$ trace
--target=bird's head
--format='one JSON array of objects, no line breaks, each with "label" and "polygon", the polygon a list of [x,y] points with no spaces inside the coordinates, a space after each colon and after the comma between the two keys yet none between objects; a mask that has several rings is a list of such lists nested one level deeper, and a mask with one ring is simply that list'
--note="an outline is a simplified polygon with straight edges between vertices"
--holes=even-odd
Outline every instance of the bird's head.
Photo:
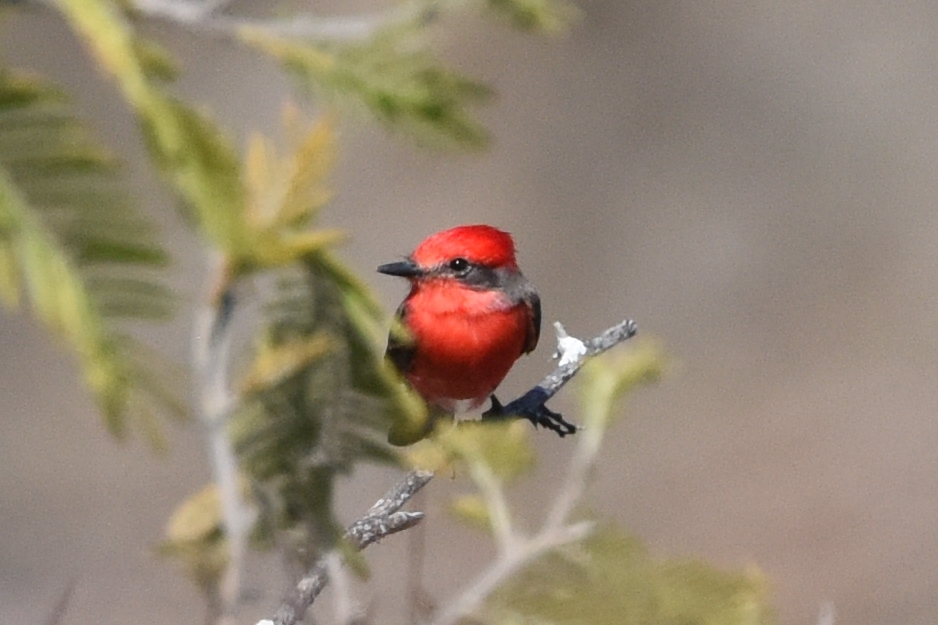
[{"label": "bird's head", "polygon": [[383,265],[377,269],[381,273],[408,278],[413,281],[434,278],[452,278],[471,284],[488,280],[490,272],[498,270],[512,272],[518,271],[513,240],[508,233],[487,225],[465,225],[439,232],[428,237],[420,243],[407,260]]}]

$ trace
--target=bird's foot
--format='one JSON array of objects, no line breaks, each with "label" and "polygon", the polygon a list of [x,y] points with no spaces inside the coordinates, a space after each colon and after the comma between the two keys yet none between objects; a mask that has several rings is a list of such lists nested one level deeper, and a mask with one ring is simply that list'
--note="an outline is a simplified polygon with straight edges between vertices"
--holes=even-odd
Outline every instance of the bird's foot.
[{"label": "bird's foot", "polygon": [[561,437],[578,432],[578,427],[564,420],[561,414],[553,411],[546,407],[546,398],[536,391],[540,389],[534,389],[520,398],[511,402],[507,406],[503,406],[494,394],[491,397],[492,407],[482,415],[482,420],[491,420],[515,417],[528,419],[536,426],[540,426],[555,432]]}]

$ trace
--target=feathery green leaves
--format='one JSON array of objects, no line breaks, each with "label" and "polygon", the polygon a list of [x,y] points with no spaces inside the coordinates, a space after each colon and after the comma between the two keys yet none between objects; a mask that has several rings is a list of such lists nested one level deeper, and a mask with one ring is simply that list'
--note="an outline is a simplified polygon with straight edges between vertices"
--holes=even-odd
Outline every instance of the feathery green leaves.
[{"label": "feathery green leaves", "polygon": [[240,163],[237,153],[208,117],[163,92],[158,81],[173,74],[172,59],[163,49],[139,36],[125,16],[122,5],[114,0],[61,0],[56,5],[94,54],[100,66],[115,78],[125,99],[137,114],[154,161],[173,184],[203,232],[221,251],[234,252],[245,244],[239,221],[244,202]]},{"label": "feathery green leaves", "polygon": [[128,417],[135,418],[154,442],[159,442],[159,431],[153,419],[154,409],[179,414],[186,412],[145,347],[118,328],[121,319],[162,320],[171,314],[171,296],[157,278],[156,270],[166,266],[168,258],[155,239],[153,229],[129,203],[117,163],[90,139],[86,130],[67,108],[61,95],[35,79],[0,69],[0,298],[8,305],[17,306],[25,289],[35,314],[56,331],[76,350],[85,378],[101,406],[109,429],[116,434],[124,434]]},{"label": "feathery green leaves", "polygon": [[246,396],[230,429],[246,472],[252,477],[260,494],[262,537],[279,533],[281,546],[287,540],[296,541],[292,550],[306,566],[337,538],[338,525],[332,513],[332,489],[336,478],[362,460],[393,463],[395,458],[385,441],[391,420],[390,378],[384,378],[377,345],[350,320],[347,309],[350,300],[360,297],[330,271],[334,262],[323,253],[280,277],[276,286],[276,296],[266,312],[267,324],[251,380],[261,379],[255,372],[272,351],[292,367],[281,367],[266,386],[251,384],[252,392]]},{"label": "feathery green leaves", "polygon": [[423,143],[477,149],[484,147],[488,141],[488,135],[484,128],[473,119],[469,111],[471,106],[485,102],[492,95],[488,87],[443,68],[428,50],[416,49],[407,43],[415,34],[406,29],[389,29],[378,33],[367,41],[347,43],[315,43],[273,36],[257,29],[244,29],[241,34],[242,40],[279,60],[306,91],[349,104],[362,103],[369,112],[390,129],[407,133]]},{"label": "feathery green leaves", "polygon": [[279,546],[292,543],[304,566],[337,537],[331,494],[336,477],[362,460],[388,462],[396,460],[385,441],[391,421],[407,410],[382,357],[384,340],[377,329],[383,324],[383,312],[360,281],[335,259],[330,249],[337,239],[329,232],[309,228],[330,193],[325,180],[331,166],[334,144],[329,118],[302,132],[295,110],[286,109],[285,134],[293,149],[284,157],[278,156],[273,144],[259,137],[252,138],[248,152],[244,222],[246,245],[231,261],[238,275],[274,275],[274,293],[264,313],[264,327],[257,341],[253,366],[243,380],[241,405],[230,430],[246,473],[251,477],[261,510],[259,538],[271,539],[276,533]]}]

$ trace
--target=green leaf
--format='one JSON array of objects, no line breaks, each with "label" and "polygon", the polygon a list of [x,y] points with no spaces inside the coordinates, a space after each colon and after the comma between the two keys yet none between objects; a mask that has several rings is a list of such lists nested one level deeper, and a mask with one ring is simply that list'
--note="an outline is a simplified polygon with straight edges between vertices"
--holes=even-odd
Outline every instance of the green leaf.
[{"label": "green leaf", "polygon": [[759,571],[725,572],[695,560],[661,560],[652,557],[636,538],[625,534],[610,525],[580,543],[542,557],[514,578],[491,598],[482,620],[491,623],[537,623],[545,625],[644,625],[653,623],[691,625],[768,625],[775,621],[768,605],[765,580]]},{"label": "green leaf", "polygon": [[414,49],[410,41],[413,34],[409,29],[383,30],[366,42],[339,44],[319,44],[276,37],[255,29],[243,29],[240,35],[245,42],[280,61],[305,90],[347,103],[358,102],[389,129],[405,133],[426,144],[439,146],[478,149],[486,146],[489,138],[484,128],[472,118],[469,108],[491,99],[491,91],[485,86],[443,68],[427,50]]},{"label": "green leaf", "polygon": [[357,299],[345,281],[335,280],[329,255],[322,251],[298,266],[280,272],[275,299],[265,311],[266,327],[257,350],[261,359],[313,339],[328,341],[329,349],[310,359],[292,359],[286,374],[266,377],[267,384],[255,384],[235,418],[230,430],[244,469],[263,493],[260,524],[268,535],[278,534],[277,545],[292,544],[300,564],[307,565],[339,536],[339,524],[334,515],[331,495],[336,479],[362,461],[387,463],[398,461],[385,441],[393,408],[379,371],[382,365],[380,348],[350,320],[347,302]]},{"label": "green leaf", "polygon": [[618,400],[638,385],[651,382],[661,378],[664,366],[664,359],[658,346],[653,341],[634,341],[623,355],[604,355],[596,358],[586,364],[578,376],[578,387],[581,400],[584,428],[603,428],[615,414],[615,407]]},{"label": "green leaf", "polygon": [[479,529],[487,531],[491,531],[491,516],[489,508],[485,500],[480,496],[476,494],[464,494],[454,498],[451,503],[451,511],[458,517],[472,526]]},{"label": "green leaf", "polygon": [[448,451],[452,457],[483,467],[489,473],[503,480],[508,480],[517,476],[532,467],[535,459],[528,438],[529,427],[526,422],[515,420],[507,423],[466,421],[453,424],[442,422],[438,424],[435,434],[435,441]]},{"label": "green leaf", "polygon": [[[171,557],[181,564],[197,586],[207,593],[214,592],[230,560],[229,546],[224,534],[222,514],[222,506],[217,486],[213,483],[208,485],[179,504],[169,520],[165,531],[166,539],[158,546],[157,551],[160,555]],[[242,481],[242,486],[246,491],[246,482]]]},{"label": "green leaf", "polygon": [[155,239],[154,229],[129,202],[118,163],[90,139],[82,124],[70,113],[61,95],[34,78],[0,69],[0,289],[0,298],[8,305],[19,305],[24,289],[35,314],[60,335],[77,354],[86,380],[102,408],[107,426],[114,434],[124,434],[129,418],[137,421],[142,431],[155,442],[162,437],[153,420],[153,409],[163,414],[179,414],[181,403],[173,393],[153,393],[153,382],[166,376],[160,358],[149,357],[145,363],[135,362],[133,353],[142,347],[120,330],[120,322],[133,318],[166,319],[172,314],[173,297],[158,279],[158,271],[167,265],[167,256]]},{"label": "green leaf", "polygon": [[576,7],[572,3],[555,0],[485,0],[486,5],[497,15],[506,20],[514,27],[523,31],[555,34],[565,31],[578,15]]},{"label": "green leaf", "polygon": [[238,156],[227,140],[206,115],[187,106],[163,92],[157,80],[171,74],[169,54],[138,36],[124,14],[122,4],[113,0],[63,0],[55,5],[84,40],[101,66],[115,78],[124,97],[139,118],[147,144],[156,163],[173,184],[203,232],[223,251],[234,253],[245,246],[243,223],[244,193]]}]

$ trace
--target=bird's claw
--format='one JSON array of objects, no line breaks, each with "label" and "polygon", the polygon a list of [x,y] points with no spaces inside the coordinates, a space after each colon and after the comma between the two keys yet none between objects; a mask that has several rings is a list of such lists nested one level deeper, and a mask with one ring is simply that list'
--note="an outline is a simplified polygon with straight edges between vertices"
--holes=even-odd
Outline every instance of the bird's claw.
[{"label": "bird's claw", "polygon": [[491,395],[492,407],[482,415],[483,420],[490,420],[509,417],[515,417],[529,419],[535,426],[540,426],[555,432],[561,437],[578,432],[578,427],[564,420],[561,414],[550,410],[546,405],[546,400],[528,394],[504,406],[499,401],[495,395]]}]

